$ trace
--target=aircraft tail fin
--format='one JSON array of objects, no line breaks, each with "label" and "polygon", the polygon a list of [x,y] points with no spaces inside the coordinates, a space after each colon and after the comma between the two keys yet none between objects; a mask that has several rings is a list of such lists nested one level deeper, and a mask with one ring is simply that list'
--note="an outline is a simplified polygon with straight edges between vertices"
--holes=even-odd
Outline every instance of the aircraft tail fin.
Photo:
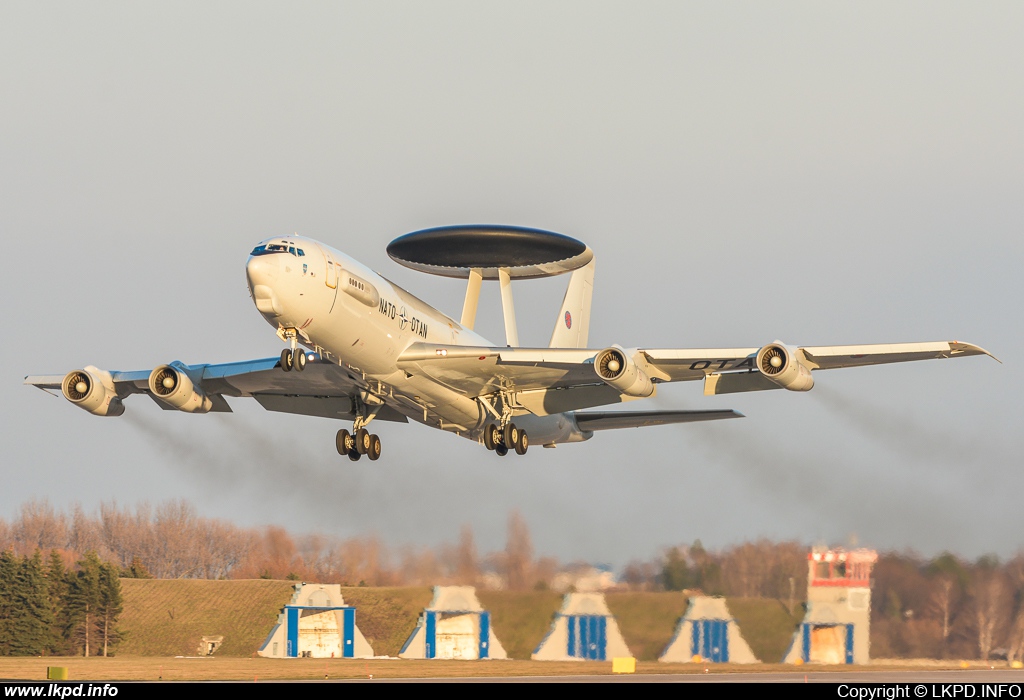
[{"label": "aircraft tail fin", "polygon": [[589,336],[589,327],[595,266],[595,261],[591,260],[588,264],[572,272],[562,306],[551,337],[549,348],[586,348]]}]

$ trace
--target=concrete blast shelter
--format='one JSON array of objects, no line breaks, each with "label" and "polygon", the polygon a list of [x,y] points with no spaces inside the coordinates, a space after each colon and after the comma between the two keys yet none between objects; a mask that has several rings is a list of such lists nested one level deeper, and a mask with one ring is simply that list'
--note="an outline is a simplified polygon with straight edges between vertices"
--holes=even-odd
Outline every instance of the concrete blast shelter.
[{"label": "concrete blast shelter", "polygon": [[614,618],[609,611],[603,593],[569,593],[564,596],[562,608],[556,613],[551,629],[531,656],[535,660],[605,660],[617,657],[632,657]]},{"label": "concrete blast shelter", "polygon": [[808,598],[805,618],[797,630],[783,663],[866,664],[869,659],[870,575],[877,558],[876,551],[861,549],[848,552],[841,549],[815,548],[808,556]]},{"label": "concrete blast shelter", "polygon": [[755,663],[759,662],[742,636],[739,628],[729,611],[724,598],[718,597],[697,596],[690,599],[686,612],[680,620],[673,638],[659,658],[663,662],[685,662],[696,661],[746,663]]},{"label": "concrete blast shelter", "polygon": [[417,626],[402,648],[399,654],[400,658],[437,659],[508,659],[507,654],[496,636],[490,623],[490,614],[483,609],[475,594],[475,588],[471,586],[435,586],[433,600],[420,616]]},{"label": "concrete blast shelter", "polygon": [[278,658],[312,657],[317,658],[373,658],[372,649],[355,624],[355,608],[344,604],[339,584],[296,584],[291,602],[284,607],[275,625],[258,651],[259,656]]}]

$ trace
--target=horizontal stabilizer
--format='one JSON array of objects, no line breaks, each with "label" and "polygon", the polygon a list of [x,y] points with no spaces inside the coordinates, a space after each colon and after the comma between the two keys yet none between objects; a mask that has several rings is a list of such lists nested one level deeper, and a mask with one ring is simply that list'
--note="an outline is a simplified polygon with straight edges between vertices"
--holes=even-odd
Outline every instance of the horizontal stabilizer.
[{"label": "horizontal stabilizer", "polygon": [[721,410],[679,410],[657,411],[605,411],[583,412],[574,414],[577,425],[581,431],[591,431],[652,426],[745,417],[735,410],[723,409]]}]

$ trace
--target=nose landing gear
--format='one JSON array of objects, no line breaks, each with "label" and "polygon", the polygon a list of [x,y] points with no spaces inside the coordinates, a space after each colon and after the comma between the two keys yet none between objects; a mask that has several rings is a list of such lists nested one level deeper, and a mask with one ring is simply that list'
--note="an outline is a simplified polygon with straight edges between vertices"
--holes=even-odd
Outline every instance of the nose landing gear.
[{"label": "nose landing gear", "polygon": [[304,350],[298,347],[297,336],[297,331],[294,329],[285,329],[279,332],[282,336],[290,342],[290,348],[287,348],[281,352],[280,364],[283,371],[287,372],[293,370],[300,372],[304,370],[307,364],[307,357]]}]

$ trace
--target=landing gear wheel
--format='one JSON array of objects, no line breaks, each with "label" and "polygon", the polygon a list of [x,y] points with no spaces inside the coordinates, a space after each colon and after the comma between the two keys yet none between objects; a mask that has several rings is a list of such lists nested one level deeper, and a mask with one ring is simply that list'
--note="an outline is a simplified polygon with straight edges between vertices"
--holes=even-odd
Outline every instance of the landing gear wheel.
[{"label": "landing gear wheel", "polygon": [[291,371],[293,364],[293,357],[291,349],[285,349],[281,351],[280,362],[282,370],[286,372]]},{"label": "landing gear wheel", "polygon": [[525,455],[528,449],[529,443],[528,437],[526,431],[519,431],[519,440],[515,444],[515,452],[519,455]]},{"label": "landing gear wheel", "polygon": [[353,448],[348,454],[349,459],[354,462],[358,462],[361,457],[360,453]]},{"label": "landing gear wheel", "polygon": [[497,444],[494,449],[494,450],[498,456],[505,456],[508,452],[508,448],[503,444]]},{"label": "landing gear wheel", "polygon": [[307,362],[307,357],[305,351],[301,349],[297,349],[293,354],[293,361],[294,369],[301,372],[305,369]]},{"label": "landing gear wheel", "polygon": [[509,449],[515,448],[519,441],[520,432],[516,425],[510,422],[505,426],[502,437],[502,441],[505,447]]},{"label": "landing gear wheel", "polygon": [[369,448],[366,453],[371,461],[376,461],[380,456],[382,447],[380,438],[374,434],[369,435],[370,443]]},{"label": "landing gear wheel", "polygon": [[500,438],[501,434],[497,426],[492,423],[490,423],[485,426],[483,438],[485,447],[489,450],[493,451],[500,442]]},{"label": "landing gear wheel", "polygon": [[370,441],[371,436],[365,428],[361,428],[355,432],[355,450],[360,454],[367,454],[370,447],[371,439]]},{"label": "landing gear wheel", "polygon": [[336,438],[336,445],[339,455],[345,455],[349,454],[354,444],[354,440],[349,432],[345,428],[338,431]]}]

